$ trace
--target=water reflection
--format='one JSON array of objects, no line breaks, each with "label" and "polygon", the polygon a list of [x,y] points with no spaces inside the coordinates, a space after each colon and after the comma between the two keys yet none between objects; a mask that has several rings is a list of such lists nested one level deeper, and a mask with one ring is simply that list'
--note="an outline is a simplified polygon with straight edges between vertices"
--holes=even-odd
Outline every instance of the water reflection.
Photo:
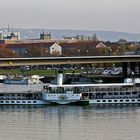
[{"label": "water reflection", "polygon": [[140,136],[140,106],[99,106],[101,107],[89,106],[40,106],[36,107],[20,106],[0,106],[0,136],[2,140],[27,140],[25,139],[32,140],[78,140],[76,139],[85,140],[117,140],[121,139],[126,140],[138,140]]}]

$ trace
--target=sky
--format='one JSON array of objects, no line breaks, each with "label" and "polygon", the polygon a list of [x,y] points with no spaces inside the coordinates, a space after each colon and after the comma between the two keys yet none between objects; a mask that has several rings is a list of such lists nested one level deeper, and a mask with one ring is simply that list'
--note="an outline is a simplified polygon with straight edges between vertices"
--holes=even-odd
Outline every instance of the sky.
[{"label": "sky", "polygon": [[105,31],[116,31],[123,32],[140,33],[140,14],[139,16],[140,10],[140,0],[0,0],[0,11],[1,15],[0,28],[6,27],[9,25],[15,28],[32,28],[63,29],[68,29],[85,30],[98,31],[96,30]]}]

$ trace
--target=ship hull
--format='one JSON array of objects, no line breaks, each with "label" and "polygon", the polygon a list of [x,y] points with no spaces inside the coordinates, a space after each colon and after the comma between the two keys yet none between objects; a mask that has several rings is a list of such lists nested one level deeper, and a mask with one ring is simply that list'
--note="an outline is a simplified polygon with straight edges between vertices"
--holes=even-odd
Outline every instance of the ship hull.
[{"label": "ship hull", "polygon": [[77,101],[62,101],[64,102],[60,101],[62,102],[58,101],[51,101],[50,104],[53,105],[89,105],[89,101],[87,100],[81,100]]},{"label": "ship hull", "polygon": [[0,100],[0,105],[47,105],[48,103],[46,101],[42,100]]},{"label": "ship hull", "polygon": [[93,99],[89,100],[89,104],[96,104],[94,105],[103,104],[101,105],[108,104],[108,105],[115,104],[140,104],[140,99],[138,99],[140,98],[136,99],[132,98],[134,99]]}]

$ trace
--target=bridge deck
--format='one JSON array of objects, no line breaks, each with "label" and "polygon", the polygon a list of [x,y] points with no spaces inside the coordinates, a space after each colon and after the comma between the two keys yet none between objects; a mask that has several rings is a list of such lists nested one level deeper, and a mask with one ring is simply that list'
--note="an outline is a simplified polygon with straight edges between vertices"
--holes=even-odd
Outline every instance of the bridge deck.
[{"label": "bridge deck", "polygon": [[38,65],[55,64],[80,64],[101,63],[105,63],[126,62],[140,62],[140,55],[123,55],[121,56],[87,56],[71,57],[42,57],[26,58],[0,58],[0,66],[13,66],[30,65]]}]

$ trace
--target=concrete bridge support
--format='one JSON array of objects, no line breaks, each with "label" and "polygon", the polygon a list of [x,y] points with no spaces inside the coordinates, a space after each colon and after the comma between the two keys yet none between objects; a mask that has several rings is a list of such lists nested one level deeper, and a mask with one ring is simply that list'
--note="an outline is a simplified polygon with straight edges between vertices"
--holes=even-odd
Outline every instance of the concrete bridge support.
[{"label": "concrete bridge support", "polygon": [[140,79],[140,62],[137,63],[138,71],[138,76]]},{"label": "concrete bridge support", "polygon": [[127,70],[128,64],[129,63],[126,62],[122,63],[122,74],[124,79],[128,77]]},{"label": "concrete bridge support", "polygon": [[[129,62],[131,63],[127,62],[123,62],[125,63],[122,63],[122,71],[123,77],[124,79],[130,77],[132,77],[136,75],[136,66],[138,65],[140,70],[140,62],[137,64],[136,62]],[[130,71],[128,71],[128,68],[130,68]],[[140,76],[140,72],[139,70],[139,74]],[[129,72],[129,73],[128,74],[128,72]]]},{"label": "concrete bridge support", "polygon": [[135,74],[136,70],[136,62],[130,62],[130,76],[132,77],[136,75],[136,72]]}]

